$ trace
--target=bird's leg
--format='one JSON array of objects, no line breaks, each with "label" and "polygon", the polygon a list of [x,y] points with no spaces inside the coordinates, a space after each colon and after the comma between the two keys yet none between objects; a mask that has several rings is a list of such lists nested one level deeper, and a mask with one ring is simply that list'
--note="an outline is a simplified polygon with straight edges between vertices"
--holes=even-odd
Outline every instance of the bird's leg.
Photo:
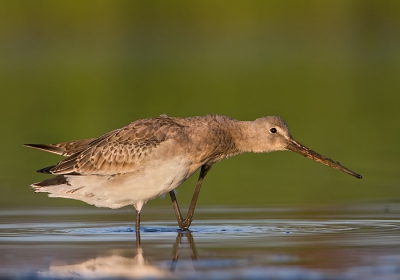
[{"label": "bird's leg", "polygon": [[183,221],[183,220],[178,203],[176,199],[175,192],[174,190],[173,190],[169,192],[173,206],[178,223],[180,228],[182,228],[181,225]]},{"label": "bird's leg", "polygon": [[136,210],[136,223],[135,227],[136,239],[136,245],[138,249],[140,246],[140,212]]},{"label": "bird's leg", "polygon": [[201,187],[203,180],[208,172],[211,168],[211,165],[203,165],[201,168],[200,174],[198,179],[194,193],[189,207],[187,215],[185,219],[183,219],[174,191],[170,191],[169,193],[172,201],[175,213],[178,221],[179,227],[183,230],[187,230],[189,227],[192,221],[196,204]]}]

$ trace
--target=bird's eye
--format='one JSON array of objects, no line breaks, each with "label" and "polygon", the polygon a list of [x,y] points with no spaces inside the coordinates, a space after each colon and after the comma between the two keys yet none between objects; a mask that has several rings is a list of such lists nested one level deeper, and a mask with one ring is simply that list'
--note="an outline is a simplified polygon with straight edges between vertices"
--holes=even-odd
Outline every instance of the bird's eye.
[{"label": "bird's eye", "polygon": [[271,128],[270,131],[272,133],[276,133],[277,131],[277,129],[275,128]]}]

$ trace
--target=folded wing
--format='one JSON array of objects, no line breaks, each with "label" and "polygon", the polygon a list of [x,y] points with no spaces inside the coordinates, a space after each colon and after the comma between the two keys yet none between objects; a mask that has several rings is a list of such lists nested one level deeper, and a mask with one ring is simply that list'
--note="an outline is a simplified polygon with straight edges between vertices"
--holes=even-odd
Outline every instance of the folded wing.
[{"label": "folded wing", "polygon": [[61,161],[53,167],[47,168],[46,172],[54,174],[70,174],[93,175],[111,175],[132,172],[138,163],[157,148],[162,143],[175,135],[180,130],[185,127],[175,122],[172,118],[164,117],[147,119],[134,122],[120,129],[112,131],[98,138],[91,141],[79,149],[77,148],[73,152],[69,153],[67,158]]}]

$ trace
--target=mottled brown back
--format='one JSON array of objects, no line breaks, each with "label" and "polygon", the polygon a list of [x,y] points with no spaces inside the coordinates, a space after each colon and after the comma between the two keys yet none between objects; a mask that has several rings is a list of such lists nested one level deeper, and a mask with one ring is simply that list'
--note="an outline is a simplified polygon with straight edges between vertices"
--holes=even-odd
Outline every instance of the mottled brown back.
[{"label": "mottled brown back", "polygon": [[136,164],[149,154],[158,146],[163,142],[172,137],[178,130],[183,129],[183,125],[179,124],[172,118],[166,117],[138,120],[120,129],[108,133],[92,141],[80,151],[71,155],[65,159],[61,161],[54,167],[50,169],[50,173],[57,174],[63,174],[76,173],[86,175],[90,174],[105,175],[111,175],[130,172],[134,169]]}]

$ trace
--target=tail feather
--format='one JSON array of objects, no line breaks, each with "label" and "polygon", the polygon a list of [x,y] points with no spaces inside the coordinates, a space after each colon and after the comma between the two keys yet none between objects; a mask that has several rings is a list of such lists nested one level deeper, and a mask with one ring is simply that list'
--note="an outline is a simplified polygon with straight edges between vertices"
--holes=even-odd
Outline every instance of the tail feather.
[{"label": "tail feather", "polygon": [[70,185],[68,182],[67,177],[63,175],[61,175],[36,183],[35,183],[31,185],[35,190],[35,192],[41,192],[40,190],[45,187],[48,187],[62,185]]},{"label": "tail feather", "polygon": [[56,145],[48,144],[50,145],[44,144],[23,144],[23,146],[24,146],[37,149],[55,154],[60,155],[62,155],[63,154],[65,150],[63,148],[55,146]]},{"label": "tail feather", "polygon": [[52,169],[56,166],[54,165],[52,166],[47,167],[37,170],[38,173],[51,174],[52,174],[51,169]]},{"label": "tail feather", "polygon": [[111,189],[107,186],[108,180],[108,176],[92,176],[70,175],[59,175],[31,185],[36,193],[48,193],[48,197],[58,197],[79,200],[98,207],[119,208],[128,205],[135,204],[131,201],[117,195],[113,195],[115,190]]},{"label": "tail feather", "polygon": [[62,165],[63,166],[55,168],[57,165],[46,167],[36,171],[40,173],[51,174],[70,174],[77,175],[74,171],[74,166],[70,164],[66,167],[65,163],[69,162],[75,159],[77,155],[89,145],[94,139],[83,139],[85,140],[80,140],[68,142],[64,142],[55,144],[23,144],[24,146],[40,150],[67,157],[66,161],[61,161]]},{"label": "tail feather", "polygon": [[66,174],[70,174],[75,173],[75,161],[79,155],[78,153],[73,155],[72,155],[61,161],[53,168],[52,167],[51,173],[54,174],[60,174],[58,175]]},{"label": "tail feather", "polygon": [[36,193],[43,192],[48,193],[48,197],[58,197],[74,199],[83,201],[89,204],[97,204],[97,198],[94,192],[93,192],[97,184],[101,184],[102,178],[93,178],[96,179],[101,179],[99,180],[94,180],[94,182],[86,181],[83,176],[75,175],[58,175],[58,176],[36,183],[32,184],[31,186]]},{"label": "tail feather", "polygon": [[89,138],[91,139],[86,139],[73,141],[65,142],[54,144],[24,144],[24,146],[37,149],[55,154],[65,156],[69,156],[79,152],[86,148],[91,142],[95,140],[95,138]]}]

